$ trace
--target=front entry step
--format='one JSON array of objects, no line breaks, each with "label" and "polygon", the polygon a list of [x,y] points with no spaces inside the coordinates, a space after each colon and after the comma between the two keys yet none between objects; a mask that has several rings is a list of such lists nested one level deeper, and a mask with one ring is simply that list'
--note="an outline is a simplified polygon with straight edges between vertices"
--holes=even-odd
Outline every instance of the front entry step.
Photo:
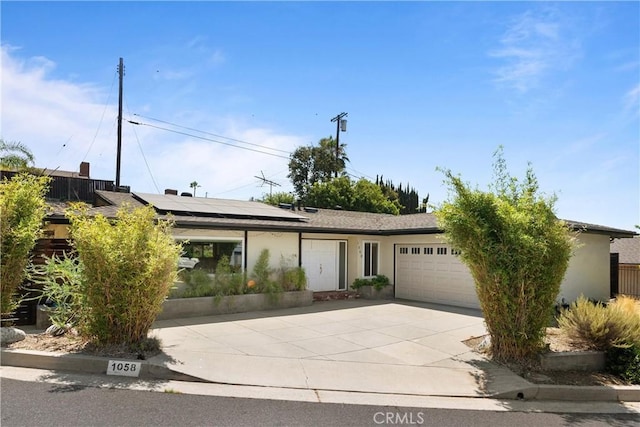
[{"label": "front entry step", "polygon": [[313,292],[313,298],[314,302],[319,301],[345,300],[350,299],[355,299],[361,297],[357,292],[349,291],[322,291],[320,292]]}]

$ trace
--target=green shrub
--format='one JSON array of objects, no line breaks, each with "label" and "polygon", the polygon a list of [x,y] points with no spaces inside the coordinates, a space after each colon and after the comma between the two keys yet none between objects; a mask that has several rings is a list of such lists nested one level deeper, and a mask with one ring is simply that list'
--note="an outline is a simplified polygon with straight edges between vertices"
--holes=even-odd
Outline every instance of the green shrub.
[{"label": "green shrub", "polygon": [[595,349],[605,351],[606,360],[605,364],[607,372],[617,375],[629,383],[640,384],[640,302],[629,297],[619,296],[617,299],[607,305],[592,302],[581,296],[569,309],[563,311],[558,320],[558,324],[567,334],[570,338],[585,343]]},{"label": "green shrub", "polygon": [[372,280],[372,285],[375,289],[379,291],[390,283],[389,278],[383,275],[376,275]]},{"label": "green shrub", "polygon": [[212,286],[213,282],[211,278],[206,271],[198,269],[193,269],[191,270],[184,270],[179,273],[187,288],[182,293],[182,297],[186,298],[211,296],[215,294]]},{"label": "green shrub", "polygon": [[255,287],[248,289],[249,292],[254,293],[259,293],[276,294],[282,292],[282,286],[271,278],[273,273],[269,263],[270,254],[268,249],[263,249],[260,254],[249,278],[255,282]]},{"label": "green shrub", "polygon": [[41,286],[43,288],[32,290],[38,295],[34,298],[49,303],[48,311],[52,324],[62,331],[66,330],[77,325],[82,322],[84,302],[84,291],[82,283],[83,271],[82,266],[77,259],[71,257],[64,253],[63,257],[56,257],[46,258],[43,265],[30,265],[29,270],[29,278],[33,283]]},{"label": "green shrub", "polygon": [[562,311],[558,319],[558,325],[572,339],[588,345],[594,349],[604,351],[614,347],[636,345],[640,346],[640,310],[635,302],[629,302],[630,298],[620,298],[606,306],[598,302],[594,303],[582,296],[569,307],[571,308]]},{"label": "green shrub", "polygon": [[230,265],[230,261],[228,255],[223,255],[218,262],[215,273],[213,289],[213,295],[217,296],[240,295],[246,293],[245,282],[245,277],[244,273],[238,273],[234,272],[234,268]]},{"label": "green shrub", "polygon": [[360,278],[355,278],[351,286],[352,289],[356,290],[361,288],[365,286],[371,286],[371,282],[370,279]]},{"label": "green shrub", "polygon": [[285,270],[282,275],[282,286],[284,291],[302,291],[306,289],[307,285],[307,280],[306,273],[303,267],[292,267]]},{"label": "green shrub", "polygon": [[610,373],[618,376],[629,383],[634,384],[640,384],[640,346],[633,345],[629,347],[611,347],[605,352],[606,362],[606,371]]},{"label": "green shrub", "polygon": [[375,289],[379,291],[390,284],[389,277],[382,275],[377,275],[374,277],[369,279],[363,278],[356,278],[350,287],[355,290],[359,289],[365,286],[371,286],[375,288]]},{"label": "green shrub", "polygon": [[285,291],[297,291],[306,289],[307,282],[306,273],[302,267],[291,267],[283,260],[277,271],[272,269],[269,265],[269,252],[266,248],[261,253],[248,280],[247,274],[243,272],[235,272],[236,268],[230,265],[229,256],[223,255],[218,262],[213,279],[202,270],[184,270],[180,272],[180,276],[186,285],[186,289],[181,293],[174,291],[171,296],[181,298],[208,296],[218,297],[244,294],[249,293],[264,293],[275,295]]},{"label": "green shrub", "polygon": [[276,272],[276,275],[283,291],[287,292],[290,291],[298,291],[305,290],[307,285],[307,277],[304,268],[297,266],[291,266],[293,259],[287,260],[281,256],[280,265]]},{"label": "green shrub", "polygon": [[168,221],[156,220],[154,207],[150,206],[133,209],[125,205],[118,210],[116,220],[112,221],[99,214],[93,217],[89,216],[85,205],[76,204],[66,213],[71,223],[70,230],[74,247],[83,266],[82,282],[83,286],[83,322],[80,326],[80,333],[97,345],[125,344],[130,346],[143,342],[177,277],[177,265],[182,246],[174,241],[171,233],[172,223]]},{"label": "green shrub", "polygon": [[0,267],[0,314],[7,315],[14,311],[19,303],[17,291],[25,276],[30,252],[40,235],[41,229],[46,211],[45,195],[50,181],[49,177],[39,177],[25,173],[21,173],[9,179],[3,178],[0,184],[0,252],[1,256]]}]

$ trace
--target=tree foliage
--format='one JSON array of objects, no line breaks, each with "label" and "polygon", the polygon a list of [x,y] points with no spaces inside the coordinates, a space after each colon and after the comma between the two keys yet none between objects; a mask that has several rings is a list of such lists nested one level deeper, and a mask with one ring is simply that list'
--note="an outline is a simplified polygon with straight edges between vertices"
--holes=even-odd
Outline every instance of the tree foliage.
[{"label": "tree foliage", "polygon": [[125,205],[119,209],[116,220],[112,222],[102,215],[90,216],[84,206],[76,205],[66,213],[71,223],[70,230],[74,248],[82,265],[83,320],[80,325],[81,332],[98,345],[115,344],[135,345],[144,341],[176,278],[178,259],[181,252],[181,245],[175,242],[171,234],[172,223],[168,221],[155,221],[155,210],[150,206],[132,209]]},{"label": "tree foliage", "polygon": [[346,154],[346,144],[340,144],[338,151],[338,156],[336,161],[336,141],[331,137],[321,139],[316,147],[313,145],[300,147],[291,154],[289,165],[289,177],[294,187],[294,192],[299,199],[305,200],[307,194],[311,187],[316,183],[324,183],[330,181],[334,176],[336,172],[344,177],[346,164],[349,160]]},{"label": "tree foliage", "polygon": [[0,138],[0,169],[18,170],[22,170],[26,169],[34,164],[34,156],[27,146],[19,142],[8,142]]},{"label": "tree foliage", "polygon": [[285,192],[276,192],[276,193],[265,195],[263,199],[263,202],[270,205],[277,206],[281,203],[295,204],[295,198],[293,194]]},{"label": "tree foliage", "polygon": [[397,188],[391,180],[387,180],[385,181],[382,175],[378,176],[376,176],[376,185],[380,186],[383,193],[390,201],[397,201],[400,207],[400,214],[402,215],[426,212],[426,206],[428,202],[429,195],[420,202],[418,192],[407,183],[404,189],[401,183]]},{"label": "tree foliage", "polygon": [[307,205],[322,208],[332,209],[339,208],[352,211],[356,211],[393,214],[398,216],[400,209],[397,200],[391,201],[383,194],[381,188],[377,185],[363,178],[354,182],[347,175],[334,179],[328,182],[320,183],[315,183],[310,189],[305,201]]},{"label": "tree foliage", "polygon": [[1,303],[0,312],[4,315],[11,313],[18,304],[16,292],[25,276],[30,253],[40,235],[46,210],[45,196],[51,178],[45,177],[40,177],[25,173],[20,173],[10,179],[4,178],[0,183],[0,236],[1,244],[0,251],[1,255],[0,266],[0,291]]},{"label": "tree foliage", "polygon": [[461,260],[468,266],[475,281],[476,289],[491,339],[492,355],[499,360],[523,360],[533,356],[542,349],[545,329],[552,315],[554,304],[571,256],[575,237],[564,223],[556,218],[554,211],[555,198],[540,195],[537,180],[530,166],[522,182],[508,174],[505,161],[500,148],[495,155],[495,181],[488,192],[473,189],[448,170],[443,171],[454,199],[442,204],[436,214],[448,241],[461,251]]}]

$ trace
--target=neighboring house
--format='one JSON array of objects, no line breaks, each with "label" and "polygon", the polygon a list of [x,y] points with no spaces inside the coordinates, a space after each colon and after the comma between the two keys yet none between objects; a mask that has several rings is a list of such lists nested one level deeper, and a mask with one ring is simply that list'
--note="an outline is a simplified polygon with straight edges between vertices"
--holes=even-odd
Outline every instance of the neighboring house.
[{"label": "neighboring house", "polygon": [[[31,168],[32,173],[51,177],[51,181],[46,196],[47,200],[54,201],[83,201],[91,204],[95,199],[95,191],[101,190],[114,191],[114,185],[113,181],[96,179],[90,178],[90,164],[87,162],[82,162],[79,167],[79,171],[66,171],[57,169],[37,168]],[[9,179],[18,172],[9,171],[0,171],[0,177]]]},{"label": "neighboring house", "polygon": [[640,235],[630,239],[614,239],[611,243],[610,250],[613,260],[617,260],[618,266],[618,288],[617,293],[636,297],[640,299]]},{"label": "neighboring house", "polygon": [[[456,249],[447,244],[433,214],[427,213],[399,216],[349,211],[294,207],[289,205],[279,208],[258,202],[186,197],[170,194],[161,195],[96,191],[97,199],[93,210],[111,218],[123,202],[136,207],[152,203],[161,218],[170,214],[175,223],[174,234],[176,240],[187,242],[184,256],[199,258],[197,267],[213,272],[218,259],[225,254],[231,257],[233,265],[251,272],[262,249],[269,249],[273,268],[281,264],[304,267],[309,280],[308,288],[314,291],[347,290],[354,279],[382,274],[390,278],[397,298],[475,308],[479,307],[473,280],[466,266],[461,263]],[[592,299],[605,300],[610,297],[609,244],[611,238],[627,239],[634,236],[634,232],[578,222],[568,221],[572,228],[581,230],[579,237],[580,244],[572,258],[558,297],[570,303],[582,294]],[[59,209],[47,219],[55,238],[66,238],[66,219]]]}]

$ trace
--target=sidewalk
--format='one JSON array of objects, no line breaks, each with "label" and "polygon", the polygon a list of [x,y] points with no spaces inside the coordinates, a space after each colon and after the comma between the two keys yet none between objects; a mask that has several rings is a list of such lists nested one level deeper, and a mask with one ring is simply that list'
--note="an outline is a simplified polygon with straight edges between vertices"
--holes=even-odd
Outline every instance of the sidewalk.
[{"label": "sidewalk", "polygon": [[[315,303],[310,307],[207,317],[157,321],[151,333],[162,340],[163,353],[144,362],[148,376],[158,378],[196,380],[220,384],[285,389],[292,391],[337,392],[443,397],[491,397],[505,399],[640,401],[640,387],[595,387],[541,386],[530,383],[507,369],[472,351],[461,341],[486,333],[480,311],[416,303],[385,301],[347,300]],[[105,371],[105,360],[86,360],[76,355],[76,359],[65,365],[58,359],[54,360],[58,370],[92,365],[94,372]],[[11,358],[3,351],[3,364],[15,364],[16,358]],[[35,367],[48,369],[47,363],[41,356]],[[23,367],[28,358],[22,353],[20,359]]]}]

